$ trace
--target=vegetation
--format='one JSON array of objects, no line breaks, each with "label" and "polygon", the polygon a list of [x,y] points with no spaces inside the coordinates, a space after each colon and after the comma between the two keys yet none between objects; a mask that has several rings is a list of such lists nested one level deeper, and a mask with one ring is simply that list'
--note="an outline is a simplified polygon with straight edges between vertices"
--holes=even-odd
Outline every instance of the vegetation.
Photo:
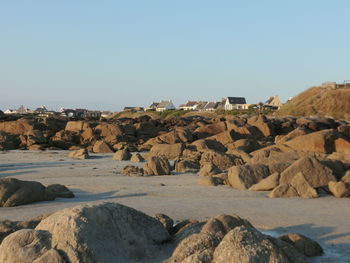
[{"label": "vegetation", "polygon": [[306,116],[314,115],[323,116],[330,116],[339,119],[350,119],[350,88],[332,89],[327,89],[319,87],[313,87],[303,92],[284,105],[277,113],[279,115]]}]

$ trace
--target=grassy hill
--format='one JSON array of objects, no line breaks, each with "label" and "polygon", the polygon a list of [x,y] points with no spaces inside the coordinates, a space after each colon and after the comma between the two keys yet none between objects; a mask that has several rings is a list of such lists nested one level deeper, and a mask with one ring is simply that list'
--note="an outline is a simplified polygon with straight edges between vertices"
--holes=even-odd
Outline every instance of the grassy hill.
[{"label": "grassy hill", "polygon": [[319,87],[313,87],[303,92],[281,107],[281,109],[276,113],[279,115],[307,116],[314,115],[327,116],[331,116],[335,118],[341,119],[345,119],[350,120],[350,88],[332,89],[327,89]]}]

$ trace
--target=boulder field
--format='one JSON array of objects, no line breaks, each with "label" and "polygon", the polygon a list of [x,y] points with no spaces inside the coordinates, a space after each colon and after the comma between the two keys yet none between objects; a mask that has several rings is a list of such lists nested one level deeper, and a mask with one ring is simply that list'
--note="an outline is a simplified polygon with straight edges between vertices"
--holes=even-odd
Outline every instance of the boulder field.
[{"label": "boulder field", "polygon": [[[32,119],[24,118],[13,121],[0,121],[0,150],[25,149],[37,150],[50,149],[79,150],[72,153],[70,157],[84,159],[89,157],[88,152],[105,153],[114,153],[114,159],[119,161],[128,160],[135,162],[145,162],[143,169],[130,166],[122,173],[133,175],[165,175],[173,173],[197,173],[202,176],[216,177],[212,179],[202,179],[198,180],[205,185],[214,185],[223,184],[240,190],[271,191],[269,197],[298,197],[313,198],[327,194],[331,194],[336,197],[350,197],[350,185],[346,175],[350,172],[350,122],[322,117],[269,117],[261,115],[253,116],[229,116],[225,118],[208,118],[200,116],[166,119],[152,119],[147,115],[136,118],[111,119],[107,121],[67,121],[51,119]],[[146,155],[139,152],[148,152]]]},{"label": "boulder field", "polygon": [[24,222],[0,222],[0,235],[2,239],[0,247],[0,262],[12,263],[23,262],[55,262],[60,263],[69,262],[73,263],[98,262],[102,263],[117,262],[145,262],[183,263],[187,262],[210,263],[249,262],[304,263],[308,257],[323,255],[323,249],[318,243],[304,236],[294,233],[288,233],[278,237],[273,237],[262,233],[253,226],[246,220],[234,214],[227,215],[222,214],[203,222],[192,220],[185,220],[175,225],[171,218],[163,214],[158,214],[153,217],[129,207],[115,203],[104,203],[97,205],[82,205],[61,210],[54,213]]}]

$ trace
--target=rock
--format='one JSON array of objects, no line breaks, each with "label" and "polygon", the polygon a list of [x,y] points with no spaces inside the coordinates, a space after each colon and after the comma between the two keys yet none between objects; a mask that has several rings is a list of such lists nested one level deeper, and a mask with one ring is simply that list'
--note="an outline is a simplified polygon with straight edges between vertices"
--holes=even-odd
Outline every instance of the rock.
[{"label": "rock", "polygon": [[2,131],[10,134],[21,135],[27,135],[32,133],[32,131],[36,129],[36,125],[34,121],[33,120],[21,118],[22,119],[20,119],[16,121],[8,121],[0,122],[0,131]]},{"label": "rock", "polygon": [[218,134],[223,132],[227,130],[227,127],[225,122],[218,122],[216,123],[207,125],[197,128],[194,133],[197,138],[200,139],[201,139]]},{"label": "rock", "polygon": [[204,152],[201,156],[200,165],[202,166],[207,163],[211,163],[215,165],[220,169],[223,170],[221,171],[226,170],[231,167],[242,162],[242,160],[232,155],[229,155],[221,152],[217,152],[212,150],[209,150]]},{"label": "rock", "polygon": [[306,180],[310,185],[311,187],[316,188],[328,185],[328,181],[337,181],[333,174],[332,170],[313,157],[303,157],[295,162],[286,169],[281,174],[280,180],[280,184],[290,183],[294,176],[300,172],[303,174]]},{"label": "rock", "polygon": [[323,250],[321,246],[315,241],[309,238],[299,234],[293,233],[289,233],[278,238],[290,244],[301,253],[309,257],[320,256],[323,254]]},{"label": "rock", "polygon": [[120,173],[124,175],[131,176],[143,176],[143,168],[140,168],[136,166],[127,165],[129,166],[125,166],[121,172]]},{"label": "rock", "polygon": [[200,139],[192,143],[191,146],[194,146],[197,152],[198,151],[203,152],[207,150],[212,150],[220,152],[226,152],[227,150],[225,146],[221,143],[215,140],[204,139]]},{"label": "rock", "polygon": [[328,187],[330,191],[335,197],[339,198],[346,197],[350,196],[350,190],[348,186],[347,186],[345,182],[341,181],[337,182],[335,181],[331,181],[328,183]]},{"label": "rock", "polygon": [[271,198],[275,198],[284,197],[288,198],[291,197],[295,197],[299,196],[296,190],[289,184],[280,184],[274,189],[270,192],[268,196]]},{"label": "rock", "polygon": [[194,173],[198,172],[199,168],[200,168],[198,163],[194,161],[188,160],[178,160],[180,161],[176,161],[175,166],[175,172],[180,173]]},{"label": "rock", "polygon": [[66,262],[62,257],[58,251],[52,247],[52,242],[50,233],[46,231],[39,231],[31,229],[22,229],[12,234],[5,238],[0,247],[0,262],[13,263],[19,263],[17,262],[26,263],[43,263],[47,262],[58,263],[64,263]]},{"label": "rock", "polygon": [[198,184],[206,186],[215,186],[222,185],[224,184],[224,180],[221,178],[216,177],[200,176],[198,182]]},{"label": "rock", "polygon": [[277,144],[281,144],[289,141],[297,137],[301,136],[306,135],[312,132],[312,131],[304,127],[298,127],[289,133],[285,135],[277,136],[275,138],[275,143]]},{"label": "rock", "polygon": [[291,181],[290,185],[294,188],[300,197],[307,198],[317,198],[318,196],[317,191],[312,187],[310,185],[306,180],[304,176],[300,171],[299,173],[295,175]]},{"label": "rock", "polygon": [[124,149],[117,151],[113,156],[113,160],[123,161],[130,160],[131,158],[131,154],[128,149]]},{"label": "rock", "polygon": [[278,186],[279,182],[279,177],[280,177],[279,173],[274,173],[263,179],[259,182],[256,184],[252,185],[249,189],[249,190],[254,191],[268,191],[272,190]]},{"label": "rock", "polygon": [[125,136],[124,131],[121,125],[115,124],[105,123],[101,123],[95,127],[95,133],[99,135],[99,136],[103,138],[103,141],[111,145],[113,145],[117,143],[124,138],[122,137]]},{"label": "rock", "polygon": [[218,246],[217,246],[213,255],[213,262],[218,263],[234,263],[238,262],[243,263],[253,263],[257,262],[262,263],[269,263],[273,262],[288,263],[292,262],[294,263],[305,262],[301,256],[294,259],[290,259],[283,250],[283,249],[276,245],[272,238],[264,235],[254,228],[245,226],[239,226],[230,231],[222,240]]},{"label": "rock", "polygon": [[223,132],[222,132],[213,136],[206,138],[208,139],[217,141],[224,145],[231,144],[235,143],[234,142],[234,140],[233,133],[230,131],[225,131]]},{"label": "rock", "polygon": [[0,181],[0,207],[10,207],[17,206],[40,201],[52,200],[55,198],[48,194],[45,188],[41,183],[33,181],[23,181],[13,178],[2,178]]},{"label": "rock", "polygon": [[350,125],[340,125],[342,126],[337,127],[337,129],[340,134],[348,139],[350,139]]},{"label": "rock", "polygon": [[255,164],[251,165],[247,164],[248,165],[235,166],[231,167],[228,172],[228,180],[231,187],[238,189],[244,190],[249,188],[263,179],[269,176],[269,171],[268,167],[262,164]]},{"label": "rock", "polygon": [[130,160],[132,161],[130,162],[136,162],[134,163],[141,162],[145,161],[145,160],[140,153],[133,153]]},{"label": "rock", "polygon": [[164,214],[156,214],[154,217],[159,221],[161,222],[164,227],[168,232],[171,236],[172,235],[174,231],[174,226],[173,228],[174,223],[173,219],[172,219],[168,216]]},{"label": "rock", "polygon": [[87,122],[81,121],[68,121],[65,128],[66,131],[80,132],[88,128],[89,128],[89,124]]},{"label": "rock", "polygon": [[151,156],[146,163],[143,168],[144,170],[144,174],[147,175],[170,175],[171,171],[171,168],[168,159],[162,156]]},{"label": "rock", "polygon": [[177,143],[187,143],[192,142],[193,138],[192,134],[188,129],[180,127],[177,127],[176,129],[167,133],[160,135],[157,137],[156,138],[156,143],[174,144]]},{"label": "rock", "polygon": [[100,153],[113,153],[113,150],[111,148],[105,141],[99,140],[100,141],[96,141],[93,147],[93,152]]},{"label": "rock", "polygon": [[205,163],[200,170],[198,174],[200,176],[211,176],[222,173],[222,171],[215,165],[211,163]]},{"label": "rock", "polygon": [[76,196],[65,186],[60,184],[51,184],[46,187],[46,190],[49,194],[54,196],[54,198],[60,197],[63,198],[72,198]]},{"label": "rock", "polygon": [[253,152],[254,151],[260,148],[260,145],[255,141],[257,140],[247,139],[241,139],[234,142],[234,145],[236,149],[241,150],[247,153]]},{"label": "rock", "polygon": [[274,128],[272,124],[266,117],[262,115],[257,115],[259,116],[255,116],[248,119],[248,124],[252,126],[254,126],[266,137],[275,135]]},{"label": "rock", "polygon": [[332,129],[327,129],[329,130],[324,130],[316,132],[311,133],[306,135],[296,137],[293,139],[284,143],[293,149],[302,151],[306,151],[331,154],[334,150],[334,140],[338,137],[337,132]]},{"label": "rock", "polygon": [[344,175],[341,179],[341,181],[345,182],[346,183],[350,184],[350,170],[347,171],[347,173],[346,171]]},{"label": "rock", "polygon": [[334,141],[335,149],[335,151],[339,153],[350,155],[350,139],[339,138]]},{"label": "rock", "polygon": [[87,149],[79,149],[79,150],[71,152],[68,156],[72,158],[81,159],[89,159],[89,154]]},{"label": "rock", "polygon": [[[48,232],[51,236],[51,246],[58,250],[64,255],[67,262],[136,262],[145,261],[152,262],[152,258],[157,257],[160,249],[160,245],[170,239],[168,232],[159,221],[143,213],[128,207],[114,203],[105,203],[97,205],[83,205],[71,208],[64,209],[53,214],[40,222],[35,230]],[[5,251],[0,250],[0,255]]]},{"label": "rock", "polygon": [[184,149],[184,145],[182,143],[178,143],[176,144],[171,144],[173,145],[165,144],[158,144],[153,146],[149,154],[151,156],[163,156],[168,159],[173,160],[180,158]]}]

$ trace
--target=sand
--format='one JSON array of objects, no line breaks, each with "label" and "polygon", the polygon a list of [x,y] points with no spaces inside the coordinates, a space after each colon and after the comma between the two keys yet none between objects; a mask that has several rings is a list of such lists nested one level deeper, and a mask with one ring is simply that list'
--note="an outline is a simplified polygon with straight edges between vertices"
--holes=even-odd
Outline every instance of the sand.
[{"label": "sand", "polygon": [[[286,199],[271,199],[267,197],[267,192],[256,192],[237,190],[225,186],[211,187],[204,186],[197,184],[198,176],[194,174],[179,174],[168,176],[130,177],[120,175],[119,171],[126,165],[135,164],[127,161],[118,161],[112,160],[112,154],[93,154],[91,159],[85,160],[76,160],[68,157],[68,151],[10,151],[0,153],[0,177],[11,177],[24,180],[33,180],[38,181],[46,185],[54,183],[64,184],[74,192],[77,198],[69,199],[59,198],[54,201],[42,202],[11,208],[0,208],[0,220],[25,220],[46,213],[88,202],[94,203],[105,202],[117,202],[142,211],[150,215],[161,213],[167,214],[176,221],[191,219],[205,220],[222,213],[230,214],[234,213],[249,220],[255,226],[272,235],[278,235],[289,232],[296,232],[307,236],[319,242],[325,250],[325,256],[315,258],[309,262],[350,262],[350,198],[337,199],[331,196],[326,196],[315,199],[290,198]],[[142,167],[142,162],[135,165]]]}]

